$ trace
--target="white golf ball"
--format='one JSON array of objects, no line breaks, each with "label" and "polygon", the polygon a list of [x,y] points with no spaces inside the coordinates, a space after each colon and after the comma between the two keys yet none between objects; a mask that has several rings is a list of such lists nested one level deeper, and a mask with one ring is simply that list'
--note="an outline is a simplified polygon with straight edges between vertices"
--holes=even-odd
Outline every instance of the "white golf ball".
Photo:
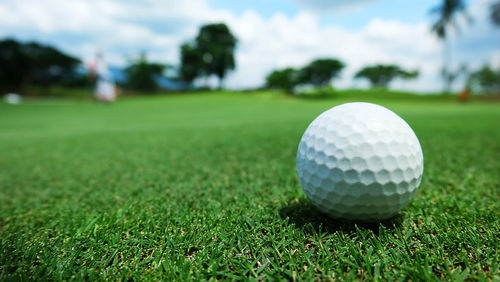
[{"label": "white golf ball", "polygon": [[305,193],[313,205],[323,212],[335,218],[366,221],[384,220],[395,215],[410,202],[420,184],[423,171],[423,156],[420,144],[414,132],[404,120],[390,110],[376,104],[356,102],[343,104],[332,108],[318,116],[305,131],[300,142],[297,155],[297,169],[298,177]]}]

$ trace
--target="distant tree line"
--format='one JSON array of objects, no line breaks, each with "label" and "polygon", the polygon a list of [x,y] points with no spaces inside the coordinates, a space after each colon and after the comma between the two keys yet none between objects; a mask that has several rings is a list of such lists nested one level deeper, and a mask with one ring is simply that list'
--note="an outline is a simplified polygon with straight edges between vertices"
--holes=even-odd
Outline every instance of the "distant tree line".
[{"label": "distant tree line", "polygon": [[[201,27],[197,36],[193,41],[186,42],[180,46],[180,65],[177,72],[177,76],[171,76],[167,79],[171,81],[184,83],[189,89],[193,88],[193,82],[199,78],[205,78],[205,80],[214,74],[219,80],[219,88],[223,87],[223,82],[228,72],[234,69],[236,65],[234,56],[237,40],[226,25],[222,23],[206,24]],[[132,61],[124,69],[127,78],[125,82],[122,86],[127,89],[142,91],[145,93],[151,93],[159,89],[158,80],[165,77],[164,71],[174,68],[169,65],[156,63],[148,61],[146,56],[143,54],[137,59]]]},{"label": "distant tree line", "polygon": [[[296,86],[303,85],[310,85],[315,87],[324,88],[330,85],[333,79],[337,78],[346,64],[337,59],[330,59],[324,58],[322,59],[317,59],[305,66],[299,69],[290,68],[290,67],[273,71],[266,78],[266,86],[272,88],[278,88],[284,90],[292,94]],[[412,79],[418,77],[418,71],[407,71],[396,65],[379,65],[367,66],[358,71],[354,78],[368,79],[372,87],[381,88],[387,88],[388,84],[395,78]]]},{"label": "distant tree line", "polygon": [[496,70],[485,64],[482,68],[469,74],[466,85],[466,88],[473,91],[474,93],[495,94],[500,94],[500,68]]},{"label": "distant tree line", "polygon": [[[180,45],[180,63],[177,69],[169,65],[148,61],[145,53],[130,62],[122,71],[125,77],[120,86],[130,90],[136,90],[140,93],[152,93],[160,88],[160,81],[166,80],[191,90],[197,86],[208,86],[207,81],[212,77],[217,77],[221,88],[228,73],[237,67],[234,55],[238,40],[224,23],[214,23],[202,26],[195,38]],[[52,47],[34,42],[23,43],[10,39],[0,41],[0,91],[19,91],[31,85],[45,87],[60,85],[68,87],[89,87],[94,82],[86,76],[81,60]],[[467,82],[466,87],[478,93],[500,93],[500,70],[486,65],[479,70],[469,71],[463,65],[454,71],[450,66],[451,60],[448,39],[452,30],[457,28],[457,19],[459,15],[469,19],[466,10],[466,0],[441,0],[440,4],[432,9],[431,13],[436,16],[431,30],[443,41],[445,50],[441,74],[444,82],[444,92],[449,92],[452,84],[458,77],[464,77]],[[331,86],[333,81],[339,77],[345,67],[345,63],[335,58],[319,58],[299,68],[289,67],[275,70],[268,74],[265,80],[265,87],[280,89],[292,94],[298,86],[309,86],[318,89],[324,89]],[[406,70],[396,65],[377,64],[363,67],[355,73],[354,78],[367,80],[373,88],[387,88],[394,79],[413,79],[419,76],[418,70]],[[490,5],[490,21],[500,27],[500,0],[497,0]],[[167,75],[168,70],[171,74]]]},{"label": "distant tree line", "polygon": [[27,43],[20,43],[11,39],[0,41],[0,89],[3,91],[16,91],[30,85],[35,85],[47,87],[52,85],[79,86],[84,82],[77,72],[76,68],[80,65],[81,61],[52,47],[33,42]]},{"label": "distant tree line", "polygon": [[163,64],[148,62],[146,54],[142,53],[138,59],[132,61],[125,67],[124,72],[126,76],[126,79],[122,86],[128,89],[141,91],[145,91],[146,93],[150,93],[158,90],[158,84],[156,80],[157,78],[162,76],[165,70],[171,66]]},{"label": "distant tree line", "polygon": [[[237,40],[226,25],[222,23],[215,23],[202,26],[197,36],[194,40],[184,44],[180,48],[181,62],[177,74],[166,78],[165,71],[172,69],[172,66],[148,61],[146,54],[141,54],[138,59],[131,60],[123,70],[125,77],[120,86],[126,89],[140,91],[137,93],[151,93],[158,90],[160,79],[182,83],[192,88],[195,79],[216,76],[219,80],[219,87],[223,87],[223,82],[228,73],[236,67],[234,56]],[[4,92],[17,91],[23,92],[29,86],[49,87],[57,85],[71,87],[85,87],[93,85],[93,79],[87,75],[83,69],[81,60],[65,53],[53,47],[33,42],[23,43],[10,39],[0,41],[0,91]]]},{"label": "distant tree line", "polygon": [[279,88],[291,93],[292,93],[296,86],[306,84],[321,88],[328,86],[334,78],[336,78],[344,67],[344,63],[336,59],[330,59],[317,59],[305,66],[299,69],[289,67],[271,72],[266,78],[266,86],[270,88]]},{"label": "distant tree line", "polygon": [[371,83],[371,87],[382,88],[387,88],[390,82],[396,78],[409,79],[414,79],[418,77],[419,73],[417,70],[411,71],[407,71],[396,65],[385,65],[377,64],[379,65],[369,66],[365,67],[356,73],[355,78],[362,78],[366,79]]}]

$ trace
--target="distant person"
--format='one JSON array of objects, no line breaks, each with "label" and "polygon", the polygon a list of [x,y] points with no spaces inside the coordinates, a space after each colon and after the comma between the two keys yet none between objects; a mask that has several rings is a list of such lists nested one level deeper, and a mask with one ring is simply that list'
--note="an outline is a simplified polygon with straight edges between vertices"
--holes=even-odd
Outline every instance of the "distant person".
[{"label": "distant person", "polygon": [[461,102],[467,102],[469,100],[470,96],[470,92],[468,88],[465,88],[464,90],[460,92],[458,97]]},{"label": "distant person", "polygon": [[101,53],[98,53],[95,62],[91,64],[89,68],[91,73],[96,77],[96,85],[94,93],[96,100],[100,102],[108,103],[113,102],[116,98],[117,93],[117,89],[108,66],[103,57]]}]

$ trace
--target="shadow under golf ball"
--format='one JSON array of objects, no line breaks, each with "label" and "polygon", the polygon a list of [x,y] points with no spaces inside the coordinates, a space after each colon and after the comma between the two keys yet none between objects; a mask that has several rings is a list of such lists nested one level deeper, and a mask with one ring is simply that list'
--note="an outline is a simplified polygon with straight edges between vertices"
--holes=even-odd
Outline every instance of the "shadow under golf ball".
[{"label": "shadow under golf ball", "polygon": [[351,232],[360,229],[371,230],[374,234],[378,235],[380,228],[389,229],[393,229],[401,226],[404,220],[404,214],[400,212],[393,217],[384,220],[367,222],[365,221],[349,220],[335,219],[323,213],[316,208],[306,199],[295,199],[279,209],[280,217],[284,220],[288,220],[288,223],[294,225],[298,228],[310,233],[314,232],[318,233],[323,232],[334,233],[338,231]]}]

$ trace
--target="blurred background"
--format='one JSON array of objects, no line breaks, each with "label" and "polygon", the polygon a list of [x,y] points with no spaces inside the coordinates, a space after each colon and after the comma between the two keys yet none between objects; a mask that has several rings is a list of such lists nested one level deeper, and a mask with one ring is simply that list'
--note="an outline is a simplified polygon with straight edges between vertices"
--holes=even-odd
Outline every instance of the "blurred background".
[{"label": "blurred background", "polygon": [[0,89],[3,94],[14,93],[29,96],[70,96],[91,97],[91,92],[108,91],[114,95],[147,94],[165,91],[185,91],[227,88],[237,90],[267,88],[279,89],[292,94],[310,93],[317,90],[387,88],[418,93],[458,93],[467,90],[475,94],[493,95],[500,92],[500,1],[488,0],[371,0],[337,1],[273,0],[241,1],[217,0],[163,1],[117,1],[5,0],[0,3]]}]

